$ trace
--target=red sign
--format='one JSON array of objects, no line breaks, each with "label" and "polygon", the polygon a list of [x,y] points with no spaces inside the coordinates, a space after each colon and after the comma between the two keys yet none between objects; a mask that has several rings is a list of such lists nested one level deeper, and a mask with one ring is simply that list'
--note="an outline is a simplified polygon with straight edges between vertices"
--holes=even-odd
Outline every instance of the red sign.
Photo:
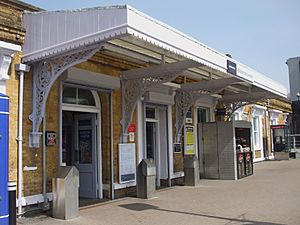
[{"label": "red sign", "polygon": [[275,125],[270,127],[273,129],[284,129],[286,127],[283,125]]},{"label": "red sign", "polygon": [[56,132],[52,131],[46,131],[46,144],[47,146],[51,146],[56,145]]},{"label": "red sign", "polygon": [[130,124],[128,128],[128,132],[135,132],[136,131],[136,127],[135,124]]}]

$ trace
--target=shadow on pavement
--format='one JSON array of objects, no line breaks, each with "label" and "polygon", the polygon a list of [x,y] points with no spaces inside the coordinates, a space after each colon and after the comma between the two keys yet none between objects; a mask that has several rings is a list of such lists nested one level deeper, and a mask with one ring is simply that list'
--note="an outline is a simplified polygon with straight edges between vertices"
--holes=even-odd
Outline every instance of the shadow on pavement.
[{"label": "shadow on pavement", "polygon": [[[165,212],[175,213],[179,214],[183,214],[187,215],[204,217],[208,218],[224,220],[228,220],[231,222],[239,222],[246,225],[282,225],[284,224],[266,222],[249,220],[246,219],[232,218],[217,216],[203,214],[197,213],[187,212],[174,210],[162,209],[156,206],[150,205],[151,204],[139,203],[133,203],[129,204],[124,204],[119,206],[122,207],[126,209],[137,211],[154,210]],[[231,223],[226,223],[229,224]]]}]

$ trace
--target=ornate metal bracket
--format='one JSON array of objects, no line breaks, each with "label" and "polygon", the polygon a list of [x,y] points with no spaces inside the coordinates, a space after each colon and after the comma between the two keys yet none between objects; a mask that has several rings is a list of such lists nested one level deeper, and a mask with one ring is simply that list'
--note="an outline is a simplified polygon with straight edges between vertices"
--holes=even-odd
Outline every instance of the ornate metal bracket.
[{"label": "ornate metal bracket", "polygon": [[121,123],[122,127],[122,133],[121,142],[126,142],[127,138],[127,130],[132,120],[133,115],[137,102],[146,92],[147,91],[151,88],[163,83],[171,81],[175,79],[178,75],[177,73],[175,74],[170,74],[162,76],[144,77],[133,79],[129,79],[121,78],[122,92],[122,119],[120,123]]},{"label": "ornate metal bracket", "polygon": [[176,91],[175,97],[176,117],[175,131],[176,133],[175,138],[175,142],[180,142],[181,135],[182,133],[182,129],[185,123],[187,111],[188,111],[190,107],[194,105],[197,100],[204,97],[204,96],[208,96],[213,97],[208,91],[197,91],[180,89]]},{"label": "ornate metal bracket", "polygon": [[264,99],[257,99],[259,100],[247,101],[237,101],[230,103],[223,103],[223,104],[225,107],[226,111],[226,115],[225,120],[228,121],[229,121],[229,120],[235,111],[244,106],[254,104],[258,101]]},{"label": "ornate metal bracket", "polygon": [[39,128],[43,118],[45,115],[45,110],[47,98],[52,86],[57,79],[64,71],[72,66],[87,60],[98,51],[101,45],[97,44],[96,45],[92,45],[80,50],[73,51],[56,57],[43,60],[38,62],[33,65],[34,68],[33,73],[33,105],[32,112],[29,118],[32,122],[32,127],[31,140],[36,143],[30,143],[31,147],[39,147],[39,142],[37,136],[40,137]]},{"label": "ornate metal bracket", "polygon": [[226,110],[226,116],[225,120],[227,120],[228,121],[231,117],[235,111],[242,107],[253,103],[241,101],[235,101],[237,102],[227,103],[223,103],[224,106]]},{"label": "ornate metal bracket", "polygon": [[192,92],[193,91],[188,91],[180,89],[176,91],[175,97],[176,117],[176,121],[175,128],[176,134],[175,138],[176,138],[175,142],[177,143],[180,142],[181,134],[182,129],[184,125],[186,119],[186,115],[190,107],[192,106],[194,102],[194,98]]}]

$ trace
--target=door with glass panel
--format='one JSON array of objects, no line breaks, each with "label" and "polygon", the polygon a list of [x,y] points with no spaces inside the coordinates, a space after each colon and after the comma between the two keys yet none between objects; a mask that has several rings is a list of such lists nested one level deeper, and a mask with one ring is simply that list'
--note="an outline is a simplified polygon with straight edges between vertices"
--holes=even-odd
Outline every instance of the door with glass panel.
[{"label": "door with glass panel", "polygon": [[161,187],[161,180],[168,180],[168,153],[167,155],[168,147],[167,122],[167,111],[166,107],[162,106],[150,105],[146,105],[145,108],[145,158],[152,159],[154,160],[156,167],[156,185]]},{"label": "door with glass panel", "polygon": [[79,171],[79,178],[80,176],[79,183],[80,183],[79,192],[80,197],[87,198],[97,198],[96,179],[96,150],[95,152],[96,146],[96,128],[95,124],[96,116],[95,114],[90,113],[88,114],[76,114],[74,122],[75,124],[75,165]]}]

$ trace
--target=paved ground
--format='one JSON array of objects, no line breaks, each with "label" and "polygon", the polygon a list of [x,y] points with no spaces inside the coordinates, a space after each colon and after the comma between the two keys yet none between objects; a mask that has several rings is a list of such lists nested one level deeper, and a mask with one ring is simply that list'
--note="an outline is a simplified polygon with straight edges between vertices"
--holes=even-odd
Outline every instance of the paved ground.
[{"label": "paved ground", "polygon": [[127,198],[100,204],[101,205],[85,208],[80,210],[80,217],[69,221],[63,221],[43,216],[32,218],[22,218],[18,224],[69,225],[141,225],[155,225],[159,224],[168,225],[181,225],[204,224],[210,225],[219,224],[225,224],[229,225],[238,224],[256,225],[261,224],[275,225],[280,224],[288,224],[295,225],[300,224],[300,160],[291,160],[289,161],[272,161],[259,163],[255,164],[255,175],[236,181],[203,180],[200,186],[196,188],[186,187],[177,187],[157,192],[157,198],[149,200],[142,200],[134,198]]}]

